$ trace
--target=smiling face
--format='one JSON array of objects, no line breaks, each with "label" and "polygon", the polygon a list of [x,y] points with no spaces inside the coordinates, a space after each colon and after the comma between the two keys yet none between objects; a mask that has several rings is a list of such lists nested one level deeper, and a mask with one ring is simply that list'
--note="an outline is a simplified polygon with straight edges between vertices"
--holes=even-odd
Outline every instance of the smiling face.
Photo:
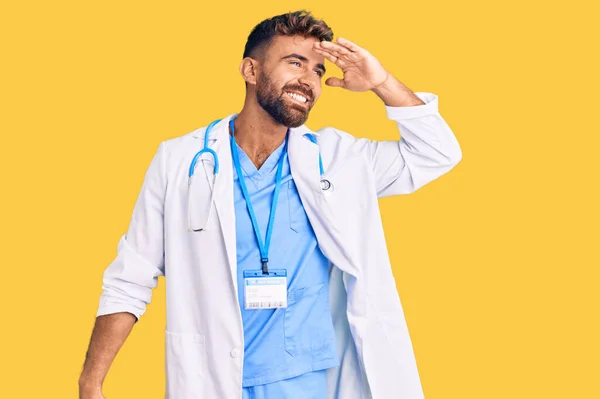
[{"label": "smiling face", "polygon": [[279,36],[273,38],[270,44],[266,47],[256,75],[256,96],[258,104],[277,122],[288,127],[298,127],[305,123],[312,108],[321,94],[321,83],[325,70],[323,57],[312,50],[314,44],[318,39],[313,37],[305,38],[301,36]]}]

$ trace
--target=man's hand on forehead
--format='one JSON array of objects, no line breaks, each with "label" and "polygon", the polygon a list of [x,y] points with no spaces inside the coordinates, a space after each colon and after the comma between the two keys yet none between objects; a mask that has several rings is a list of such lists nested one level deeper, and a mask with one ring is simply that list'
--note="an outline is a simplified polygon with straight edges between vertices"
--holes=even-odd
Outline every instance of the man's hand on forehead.
[{"label": "man's hand on forehead", "polygon": [[338,66],[342,71],[344,75],[342,79],[334,77],[328,78],[325,82],[326,85],[333,87],[341,87],[351,91],[355,91],[360,92],[370,90],[384,83],[387,79],[388,73],[378,60],[370,53],[365,49],[346,39],[339,37],[336,42],[320,41],[316,41],[313,46],[313,50],[317,53],[324,56],[328,60]]}]

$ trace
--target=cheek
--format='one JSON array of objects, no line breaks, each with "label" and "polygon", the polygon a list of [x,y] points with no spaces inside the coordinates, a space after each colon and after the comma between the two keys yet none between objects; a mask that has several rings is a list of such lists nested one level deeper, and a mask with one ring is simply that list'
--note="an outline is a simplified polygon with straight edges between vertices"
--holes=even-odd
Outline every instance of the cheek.
[{"label": "cheek", "polygon": [[273,83],[282,87],[297,79],[297,76],[293,73],[285,68],[277,68],[272,70],[269,77]]},{"label": "cheek", "polygon": [[261,78],[263,86],[267,87],[271,90],[277,90],[281,91],[281,89],[285,84],[287,77],[283,74],[281,70],[276,68],[274,69],[263,69],[261,72]]}]

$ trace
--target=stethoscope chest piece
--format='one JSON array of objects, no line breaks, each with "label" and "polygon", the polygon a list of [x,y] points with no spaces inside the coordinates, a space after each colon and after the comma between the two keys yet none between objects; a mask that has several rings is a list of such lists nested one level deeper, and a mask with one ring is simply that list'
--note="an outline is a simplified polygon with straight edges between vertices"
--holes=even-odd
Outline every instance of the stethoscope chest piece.
[{"label": "stethoscope chest piece", "polygon": [[322,191],[326,194],[333,190],[333,186],[331,182],[329,180],[325,179],[321,179],[320,183]]}]

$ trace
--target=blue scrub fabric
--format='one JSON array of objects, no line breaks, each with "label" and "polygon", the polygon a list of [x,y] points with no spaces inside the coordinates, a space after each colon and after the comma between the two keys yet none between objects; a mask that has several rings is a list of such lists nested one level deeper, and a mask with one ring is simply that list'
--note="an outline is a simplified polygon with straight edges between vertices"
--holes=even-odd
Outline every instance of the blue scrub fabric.
[{"label": "blue scrub fabric", "polygon": [[[281,184],[268,257],[268,269],[287,269],[288,307],[276,309],[244,310],[244,270],[261,270],[261,256],[252,223],[234,165],[234,201],[236,221],[237,268],[238,292],[244,331],[244,357],[242,386],[247,387],[268,384],[288,379],[292,380],[272,388],[257,388],[254,392],[271,389],[288,389],[299,375],[338,366],[339,362],[335,341],[334,329],[329,308],[328,279],[329,262],[318,247],[316,238],[303,207],[291,174],[288,158],[283,144],[273,152],[258,170],[241,148],[236,144],[241,167],[264,243],[269,218],[279,158],[284,155]],[[275,395],[270,397],[288,398],[288,396]]]},{"label": "blue scrub fabric", "polygon": [[314,372],[306,373],[297,377],[268,384],[242,388],[242,399],[326,399],[326,369]]}]

